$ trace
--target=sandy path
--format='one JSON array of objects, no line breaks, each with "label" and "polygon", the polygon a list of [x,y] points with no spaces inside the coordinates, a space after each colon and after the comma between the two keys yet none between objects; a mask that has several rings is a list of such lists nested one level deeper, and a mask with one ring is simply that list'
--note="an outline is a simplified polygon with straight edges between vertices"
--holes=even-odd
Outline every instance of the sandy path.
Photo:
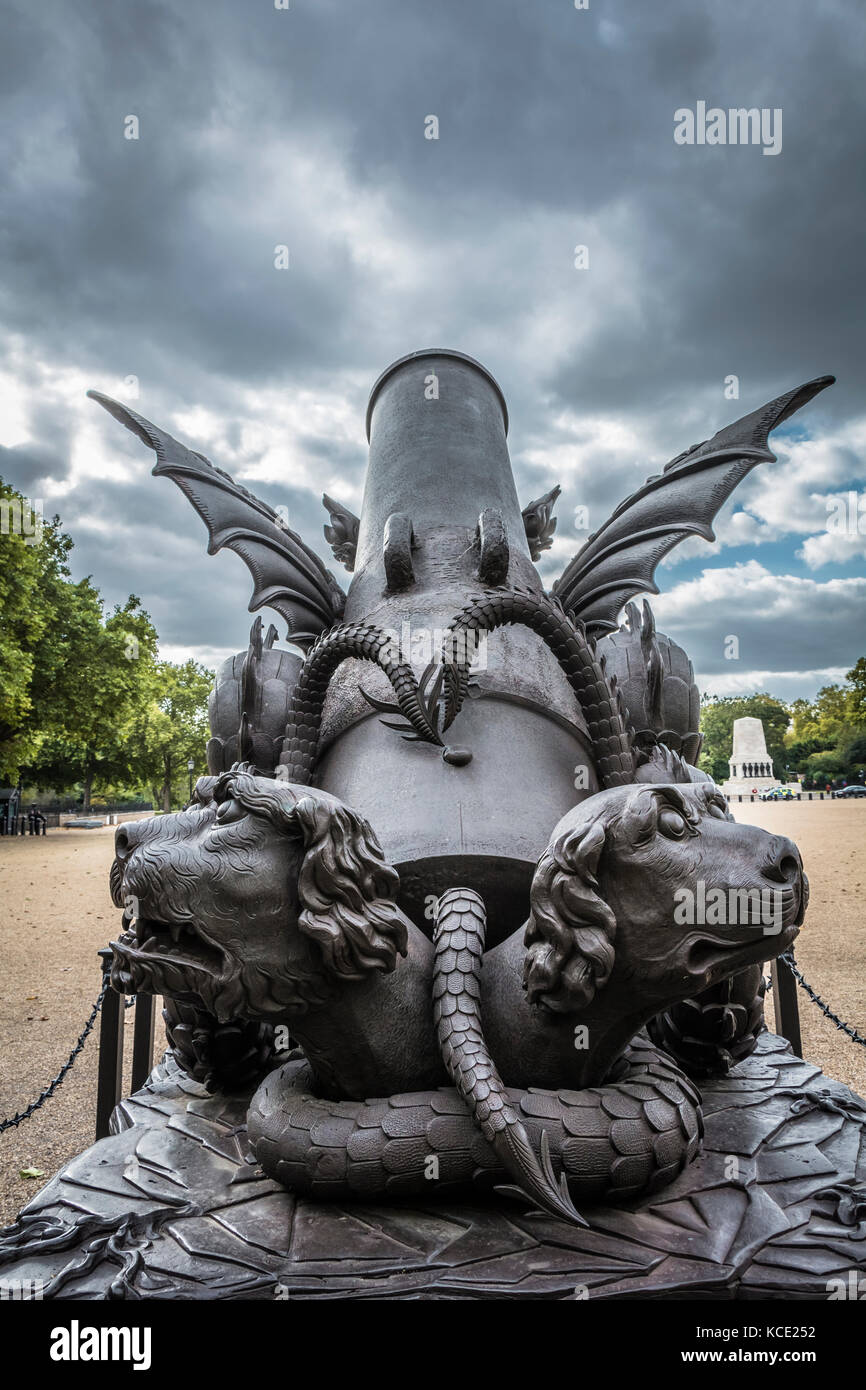
[{"label": "sandy path", "polygon": [[[810,902],[804,926],[794,948],[800,971],[840,1018],[854,1026],[862,1036],[866,1036],[866,799],[849,801],[745,803],[733,805],[734,818],[792,838],[800,848],[810,885]],[[844,1082],[861,1095],[866,1095],[866,1047],[856,1044],[827,1020],[800,989],[798,994],[804,1055],[832,1077]],[[767,1024],[773,1027],[773,1009],[767,1006]]]},{"label": "sandy path", "polygon": [[[0,1115],[7,1116],[24,1107],[56,1073],[75,1041],[100,986],[98,950],[117,929],[118,915],[108,897],[107,878],[112,857],[113,830],[99,830],[53,830],[45,838],[0,839],[0,1057]],[[866,802],[835,802],[744,804],[733,807],[737,818],[795,838],[803,853],[812,889],[808,919],[795,949],[805,975],[840,1014],[866,1034],[866,863]],[[92,1141],[95,1110],[97,1046],[93,1035],[60,1090],[32,1119],[0,1136],[0,1221],[8,1221],[58,1167]],[[862,1094],[866,1093],[866,1053],[828,1023],[800,992],[804,1055]],[[126,1086],[128,1090],[131,1035],[131,1010],[126,1022]],[[44,1169],[45,1179],[20,1179],[18,1170],[29,1167]]]},{"label": "sandy path", "polygon": [[[79,1035],[101,985],[99,950],[118,931],[119,915],[108,894],[108,871],[113,857],[114,829],[98,830],[54,829],[44,837],[0,838],[0,1088],[0,1116],[7,1117],[23,1109],[57,1073]],[[0,1135],[0,1222],[9,1221],[60,1165],[93,1141],[95,1115],[98,1024],[59,1090],[32,1118]],[[129,1010],[125,1026],[126,1091],[129,1086],[133,1010]],[[44,1169],[45,1179],[20,1179],[19,1170],[31,1167]]]}]

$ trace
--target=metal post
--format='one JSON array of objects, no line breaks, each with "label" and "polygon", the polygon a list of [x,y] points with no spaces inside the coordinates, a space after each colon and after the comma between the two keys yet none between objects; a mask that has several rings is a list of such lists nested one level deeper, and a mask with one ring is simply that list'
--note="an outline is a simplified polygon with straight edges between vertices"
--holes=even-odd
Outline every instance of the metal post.
[{"label": "metal post", "polygon": [[780,957],[772,961],[771,969],[775,1008],[777,1033],[789,1041],[795,1056],[803,1057],[797,994],[797,982],[787,962]]},{"label": "metal post", "polygon": [[133,1093],[142,1087],[150,1074],[152,1066],[155,1024],[155,996],[151,994],[136,993],[132,1056],[131,1087]]},{"label": "metal post", "polygon": [[[99,1139],[108,1136],[111,1115],[121,1096],[123,1060],[123,1025],[124,1001],[121,995],[110,987],[105,992],[101,1012],[95,1137]],[[102,967],[105,974],[109,970],[113,953],[110,948],[102,948],[98,953],[102,959]]]}]

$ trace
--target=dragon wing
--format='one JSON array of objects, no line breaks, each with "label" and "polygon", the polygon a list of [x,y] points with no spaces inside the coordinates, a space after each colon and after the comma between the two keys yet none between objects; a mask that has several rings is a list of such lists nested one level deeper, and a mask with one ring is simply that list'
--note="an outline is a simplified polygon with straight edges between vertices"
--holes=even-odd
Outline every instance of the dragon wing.
[{"label": "dragon wing", "polygon": [[777,458],[767,445],[770,432],[836,379],[826,375],[802,385],[719,431],[713,438],[691,448],[667,464],[661,475],[650,478],[641,489],[623,501],[568,565],[551,591],[567,612],[596,634],[614,630],[622,607],[636,594],[660,592],[653,577],[659,561],[688,535],[699,535],[710,542],[715,539],[711,523],[734,489],[754,466]]},{"label": "dragon wing", "polygon": [[331,628],[342,613],[346,596],[330,572],[294,531],[290,531],[273,509],[235,482],[230,476],[121,403],[91,389],[88,394],[157,453],[153,474],[172,478],[207,525],[209,555],[227,547],[241,556],[253,577],[254,591],[248,607],[251,612],[268,605],[285,618],[293,642],[306,641]]}]

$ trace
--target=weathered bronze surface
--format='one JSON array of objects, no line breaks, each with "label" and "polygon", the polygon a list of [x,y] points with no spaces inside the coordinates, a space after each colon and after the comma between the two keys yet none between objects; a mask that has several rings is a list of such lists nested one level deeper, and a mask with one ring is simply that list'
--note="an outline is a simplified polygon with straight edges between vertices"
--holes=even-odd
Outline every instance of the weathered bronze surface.
[{"label": "weathered bronze surface", "polygon": [[[688,657],[630,603],[622,629],[616,617],[635,594],[655,591],[655,565],[684,536],[703,534],[739,480],[771,455],[768,433],[833,379],[824,377],[782,397],[678,457],[614,512],[547,593],[532,562],[551,544],[557,488],[521,509],[508,460],[506,402],[488,371],[462,354],[436,349],[399,360],[375,383],[367,416],[370,462],[360,519],[328,496],[326,539],[353,576],[348,592],[277,515],[205,460],[117,402],[101,402],[157,451],[156,473],[173,477],[207,523],[212,552],[228,545],[244,557],[254,579],[253,609],[267,604],[283,615],[303,656],[282,657],[254,626],[249,652],[222,671],[212,706],[210,769],[185,812],[119,828],[111,887],[125,927],[114,946],[113,987],[165,995],[174,1055],[117,1114],[118,1134],[75,1162],[27,1211],[5,1246],[6,1258],[49,1271],[54,1295],[93,1296],[108,1276],[153,1296],[273,1296],[275,1283],[303,1296],[573,1296],[576,1283],[609,1297],[690,1289],[726,1297],[790,1289],[810,1297],[836,1259],[855,1265],[864,1104],[797,1059],[763,1029],[761,964],[788,948],[803,922],[809,887],[794,843],[732,820],[720,790],[698,770],[697,694]],[[106,1263],[79,1279],[64,1252],[105,1234]],[[129,1218],[126,1165],[134,1152],[141,1215]],[[184,1168],[183,1197],[165,1200],[164,1176]],[[153,1258],[128,1263],[124,1250],[147,1234]],[[70,1183],[89,1214],[69,1224]],[[245,1067],[254,1073],[244,1092],[229,1091]],[[225,1043],[237,1026],[238,1070]]]},{"label": "weathered bronze surface", "polygon": [[[609,1300],[692,1296],[701,1299],[827,1299],[833,1280],[848,1284],[850,1270],[863,1270],[863,1214],[855,1196],[866,1181],[866,1111],[850,1091],[792,1055],[784,1041],[766,1032],[734,1074],[703,1085],[704,1134],[701,1152],[670,1186],[623,1205],[586,1206],[587,1230],[485,1195],[485,1174],[479,1169],[478,1195],[467,1200],[411,1200],[358,1193],[351,1201],[324,1202],[293,1195],[250,1162],[244,1121],[249,1093],[211,1094],[183,1074],[171,1057],[157,1068],[145,1089],[122,1103],[115,1115],[116,1133],[77,1158],[37,1196],[0,1246],[4,1276],[45,1280],[47,1298],[87,1299],[111,1297],[239,1300],[363,1298]],[[413,1115],[382,1101],[378,1123],[413,1138]],[[536,1136],[546,1115],[544,1094],[526,1097],[526,1122]],[[322,1149],[340,1153],[340,1135],[322,1131]]]}]

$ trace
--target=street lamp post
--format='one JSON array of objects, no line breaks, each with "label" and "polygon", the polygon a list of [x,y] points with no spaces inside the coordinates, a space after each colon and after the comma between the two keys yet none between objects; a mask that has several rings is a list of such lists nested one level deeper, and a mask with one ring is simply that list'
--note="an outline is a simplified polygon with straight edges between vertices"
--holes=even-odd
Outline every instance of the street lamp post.
[{"label": "street lamp post", "polygon": [[193,776],[195,769],[195,763],[194,759],[190,758],[187,765],[189,778],[189,800],[191,803],[192,797],[192,786]]}]

